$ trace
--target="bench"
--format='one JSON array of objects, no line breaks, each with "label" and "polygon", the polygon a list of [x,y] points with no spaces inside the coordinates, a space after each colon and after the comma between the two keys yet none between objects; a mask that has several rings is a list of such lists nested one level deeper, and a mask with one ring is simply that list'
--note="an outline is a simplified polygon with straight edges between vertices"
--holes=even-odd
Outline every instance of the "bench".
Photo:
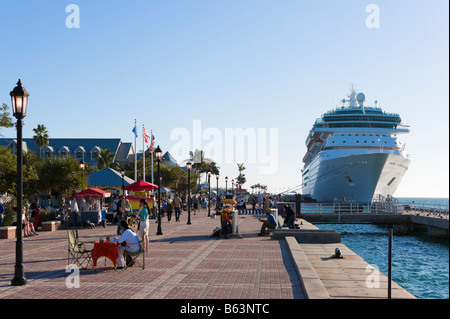
[{"label": "bench", "polygon": [[0,239],[9,239],[16,238],[16,226],[4,226],[0,227]]},{"label": "bench", "polygon": [[45,221],[47,222],[42,222],[42,231],[55,231],[61,229],[61,225],[62,225],[61,221]]}]

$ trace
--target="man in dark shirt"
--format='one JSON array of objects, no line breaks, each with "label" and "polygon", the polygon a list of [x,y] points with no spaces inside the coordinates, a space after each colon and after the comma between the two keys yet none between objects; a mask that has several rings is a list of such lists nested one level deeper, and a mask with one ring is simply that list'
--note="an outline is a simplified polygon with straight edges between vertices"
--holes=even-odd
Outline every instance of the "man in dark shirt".
[{"label": "man in dark shirt", "polygon": [[283,210],[285,211],[286,215],[284,222],[289,229],[294,229],[295,227],[295,213],[291,207],[289,205],[285,204],[283,206]]},{"label": "man in dark shirt", "polygon": [[119,198],[119,200],[116,205],[117,209],[117,220],[118,222],[117,235],[121,235],[122,233],[122,231],[120,227],[120,221],[126,218],[126,213],[123,209],[123,196],[122,194]]}]

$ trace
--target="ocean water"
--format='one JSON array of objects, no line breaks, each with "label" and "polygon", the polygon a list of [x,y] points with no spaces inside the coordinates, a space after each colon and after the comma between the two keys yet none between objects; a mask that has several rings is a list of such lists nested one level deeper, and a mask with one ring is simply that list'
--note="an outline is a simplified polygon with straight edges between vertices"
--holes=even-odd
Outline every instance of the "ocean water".
[{"label": "ocean water", "polygon": [[[395,282],[420,299],[449,299],[449,240],[429,239],[425,233],[415,233],[407,236],[394,231],[392,259],[392,278]],[[377,266],[386,276],[388,272],[388,228],[384,226],[371,225],[365,224],[361,225],[337,224],[316,225],[321,229],[333,229],[341,233],[341,242],[359,255],[368,263]],[[448,205],[449,198],[399,198],[400,202],[405,204],[412,203]]]}]

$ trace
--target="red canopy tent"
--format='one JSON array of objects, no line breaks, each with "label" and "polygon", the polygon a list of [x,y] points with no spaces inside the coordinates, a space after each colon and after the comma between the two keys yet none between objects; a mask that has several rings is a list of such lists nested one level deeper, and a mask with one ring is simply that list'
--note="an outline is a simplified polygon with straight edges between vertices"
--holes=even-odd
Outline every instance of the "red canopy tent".
[{"label": "red canopy tent", "polygon": [[77,197],[88,197],[103,198],[110,197],[111,195],[111,193],[100,189],[98,188],[89,188],[76,194],[74,195]]},{"label": "red canopy tent", "polygon": [[135,182],[126,186],[125,185],[125,190],[132,191],[141,191],[150,190],[158,188],[158,186],[154,184],[141,180],[139,180]]}]

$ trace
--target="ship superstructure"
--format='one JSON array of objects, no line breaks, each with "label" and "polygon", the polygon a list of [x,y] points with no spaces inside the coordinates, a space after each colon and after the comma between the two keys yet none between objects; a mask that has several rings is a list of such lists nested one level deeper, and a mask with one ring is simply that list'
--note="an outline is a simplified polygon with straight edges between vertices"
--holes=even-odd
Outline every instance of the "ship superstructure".
[{"label": "ship superstructure", "polygon": [[387,197],[393,195],[411,162],[405,152],[405,147],[397,138],[399,134],[409,133],[409,128],[402,124],[399,114],[384,112],[379,106],[369,107],[365,106],[365,95],[352,89],[348,100],[342,100],[342,106],[323,114],[321,118],[317,119],[306,140],[307,152],[303,159],[302,182],[303,194],[308,195],[319,202],[348,201],[354,201],[360,203],[370,203],[375,194]]}]

